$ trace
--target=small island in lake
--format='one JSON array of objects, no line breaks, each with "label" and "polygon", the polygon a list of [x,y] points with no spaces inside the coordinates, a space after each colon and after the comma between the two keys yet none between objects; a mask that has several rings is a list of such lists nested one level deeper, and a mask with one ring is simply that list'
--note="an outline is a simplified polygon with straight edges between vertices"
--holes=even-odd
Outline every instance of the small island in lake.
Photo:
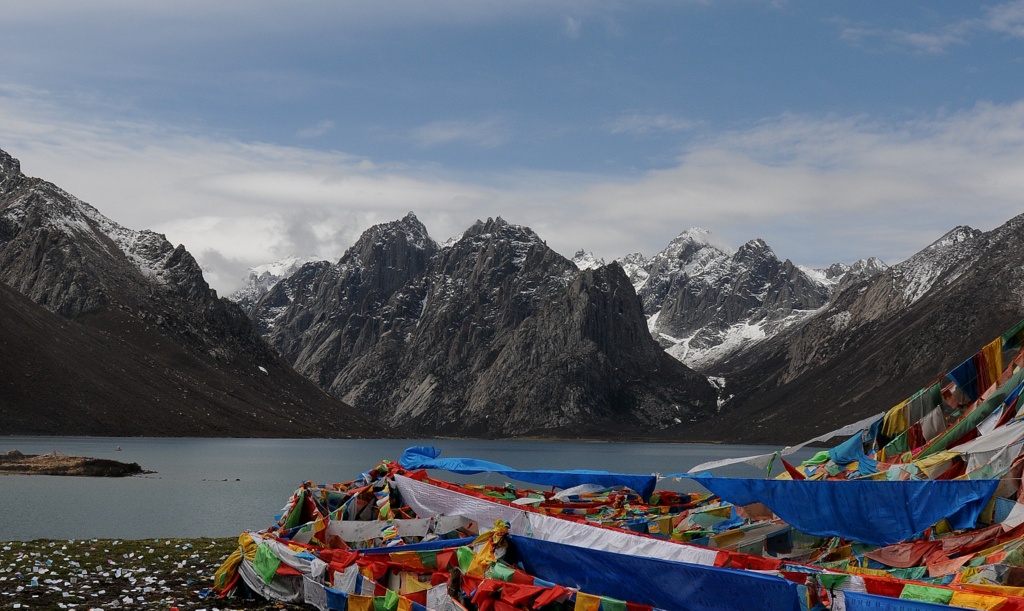
[{"label": "small island in lake", "polygon": [[146,473],[137,463],[124,463],[113,460],[71,456],[55,450],[51,453],[40,455],[26,455],[14,449],[0,455],[0,474],[54,475],[96,477],[122,477]]}]

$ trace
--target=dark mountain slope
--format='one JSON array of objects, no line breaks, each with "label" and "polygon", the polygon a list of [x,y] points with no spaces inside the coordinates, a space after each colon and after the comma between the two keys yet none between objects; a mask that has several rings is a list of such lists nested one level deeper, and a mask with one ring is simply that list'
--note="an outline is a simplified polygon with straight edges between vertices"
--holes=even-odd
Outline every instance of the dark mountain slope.
[{"label": "dark mountain slope", "polygon": [[[159,233],[127,230],[101,215],[98,211],[49,183],[22,175],[17,161],[0,150],[0,281],[52,312],[65,318],[77,343],[64,343],[85,350],[74,365],[75,351],[55,353],[51,361],[40,360],[84,378],[99,375],[76,396],[72,389],[45,389],[30,381],[5,387],[0,403],[22,415],[2,423],[2,433],[39,432],[32,422],[47,422],[51,434],[222,435],[253,436],[347,436],[369,434],[371,422],[301,378],[254,333],[250,322],[235,304],[217,297],[204,281],[198,264],[182,246],[174,247]],[[6,358],[16,360],[30,338],[25,336]],[[61,371],[38,371],[46,379],[60,379]],[[38,337],[39,345],[56,349],[49,337]],[[41,393],[52,398],[45,402],[25,399]],[[41,334],[51,324],[40,321],[34,328]],[[9,422],[31,429],[7,428]],[[48,351],[35,351],[40,358]]]}]

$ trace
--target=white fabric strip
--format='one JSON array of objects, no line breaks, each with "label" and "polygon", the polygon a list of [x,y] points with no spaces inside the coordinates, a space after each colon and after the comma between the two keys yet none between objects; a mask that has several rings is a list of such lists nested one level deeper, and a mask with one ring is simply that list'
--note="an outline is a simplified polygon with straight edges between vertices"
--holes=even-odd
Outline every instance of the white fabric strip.
[{"label": "white fabric strip", "polygon": [[1024,437],[1024,420],[1017,422],[1011,422],[988,433],[965,443],[949,448],[950,451],[963,453],[988,452],[1003,448]]},{"label": "white fabric strip", "polygon": [[239,566],[239,575],[252,590],[261,596],[269,600],[275,600],[287,603],[302,603],[304,596],[302,578],[284,578],[276,577],[268,585],[255,570],[249,560],[243,559]]},{"label": "white fabric strip", "polygon": [[861,431],[869,427],[876,421],[885,416],[885,411],[875,415],[845,426],[828,433],[819,436],[795,446],[791,446],[784,448],[781,452],[782,455],[788,455],[812,443],[822,441],[826,441],[838,436],[848,436]]},{"label": "white fabric strip", "polygon": [[765,454],[716,460],[699,464],[689,469],[687,473],[695,473],[710,470],[721,467],[741,463],[745,463],[760,468],[766,468],[770,461],[774,453]]},{"label": "white fabric strip", "polygon": [[456,514],[476,520],[482,530],[486,530],[498,518],[511,523],[510,532],[563,544],[618,553],[712,566],[719,553],[715,550],[627,533],[576,522],[514,508],[438,487],[396,474],[395,481],[404,501],[419,515]]},{"label": "white fabric strip", "polygon": [[920,420],[922,433],[926,441],[930,441],[944,431],[946,427],[941,407],[936,407]]},{"label": "white fabric strip", "polygon": [[416,514],[429,516],[441,514],[463,516],[477,522],[481,531],[489,530],[495,521],[499,519],[511,522],[522,510],[491,502],[461,493],[444,489],[400,475],[395,475],[395,482],[403,500],[411,507]]},{"label": "white fabric strip", "polygon": [[[880,418],[884,417],[885,413],[883,412],[848,425],[806,441],[795,446],[788,446],[779,452],[783,456],[789,455],[812,443],[828,440],[838,436],[848,436],[864,430]],[[686,472],[691,473],[696,473],[734,464],[743,463],[749,464],[758,468],[766,468],[774,453],[726,459],[702,463],[693,467]]]},{"label": "white fabric strip", "polygon": [[320,611],[328,611],[326,592],[323,585],[310,577],[304,575],[303,584],[303,600],[305,604],[312,605]]}]

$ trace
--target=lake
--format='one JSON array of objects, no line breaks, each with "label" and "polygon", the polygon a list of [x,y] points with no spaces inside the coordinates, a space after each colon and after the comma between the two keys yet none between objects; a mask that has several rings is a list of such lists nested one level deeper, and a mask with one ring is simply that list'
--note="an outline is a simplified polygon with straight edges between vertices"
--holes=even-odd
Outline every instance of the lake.
[{"label": "lake", "polygon": [[[292,492],[304,481],[331,483],[352,480],[384,459],[395,460],[411,445],[433,445],[443,450],[442,457],[471,457],[494,461],[518,469],[595,469],[640,474],[681,472],[708,460],[765,453],[779,448],[760,446],[553,441],[240,439],[56,437],[0,437],[0,454],[14,448],[25,454],[43,454],[56,450],[69,454],[134,462],[155,473],[127,478],[94,478],[0,475],[0,540],[181,537],[225,537],[269,526]],[[509,479],[493,474],[463,477],[436,471],[437,478],[501,485]],[[716,475],[763,477],[764,472],[742,464],[716,470]],[[661,480],[658,488],[685,491],[702,489],[688,480]],[[793,455],[790,460],[801,460],[814,452],[806,449]]]}]

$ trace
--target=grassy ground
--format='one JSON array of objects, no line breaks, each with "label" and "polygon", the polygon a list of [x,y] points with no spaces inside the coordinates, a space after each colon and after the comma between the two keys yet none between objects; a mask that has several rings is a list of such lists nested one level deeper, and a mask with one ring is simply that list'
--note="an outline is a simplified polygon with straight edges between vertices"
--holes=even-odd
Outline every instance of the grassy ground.
[{"label": "grassy ground", "polygon": [[45,540],[0,543],[0,609],[54,610],[129,609],[187,610],[278,609],[297,607],[239,599],[219,599],[209,590],[214,572],[237,545],[236,539],[161,539],[138,540]]}]

